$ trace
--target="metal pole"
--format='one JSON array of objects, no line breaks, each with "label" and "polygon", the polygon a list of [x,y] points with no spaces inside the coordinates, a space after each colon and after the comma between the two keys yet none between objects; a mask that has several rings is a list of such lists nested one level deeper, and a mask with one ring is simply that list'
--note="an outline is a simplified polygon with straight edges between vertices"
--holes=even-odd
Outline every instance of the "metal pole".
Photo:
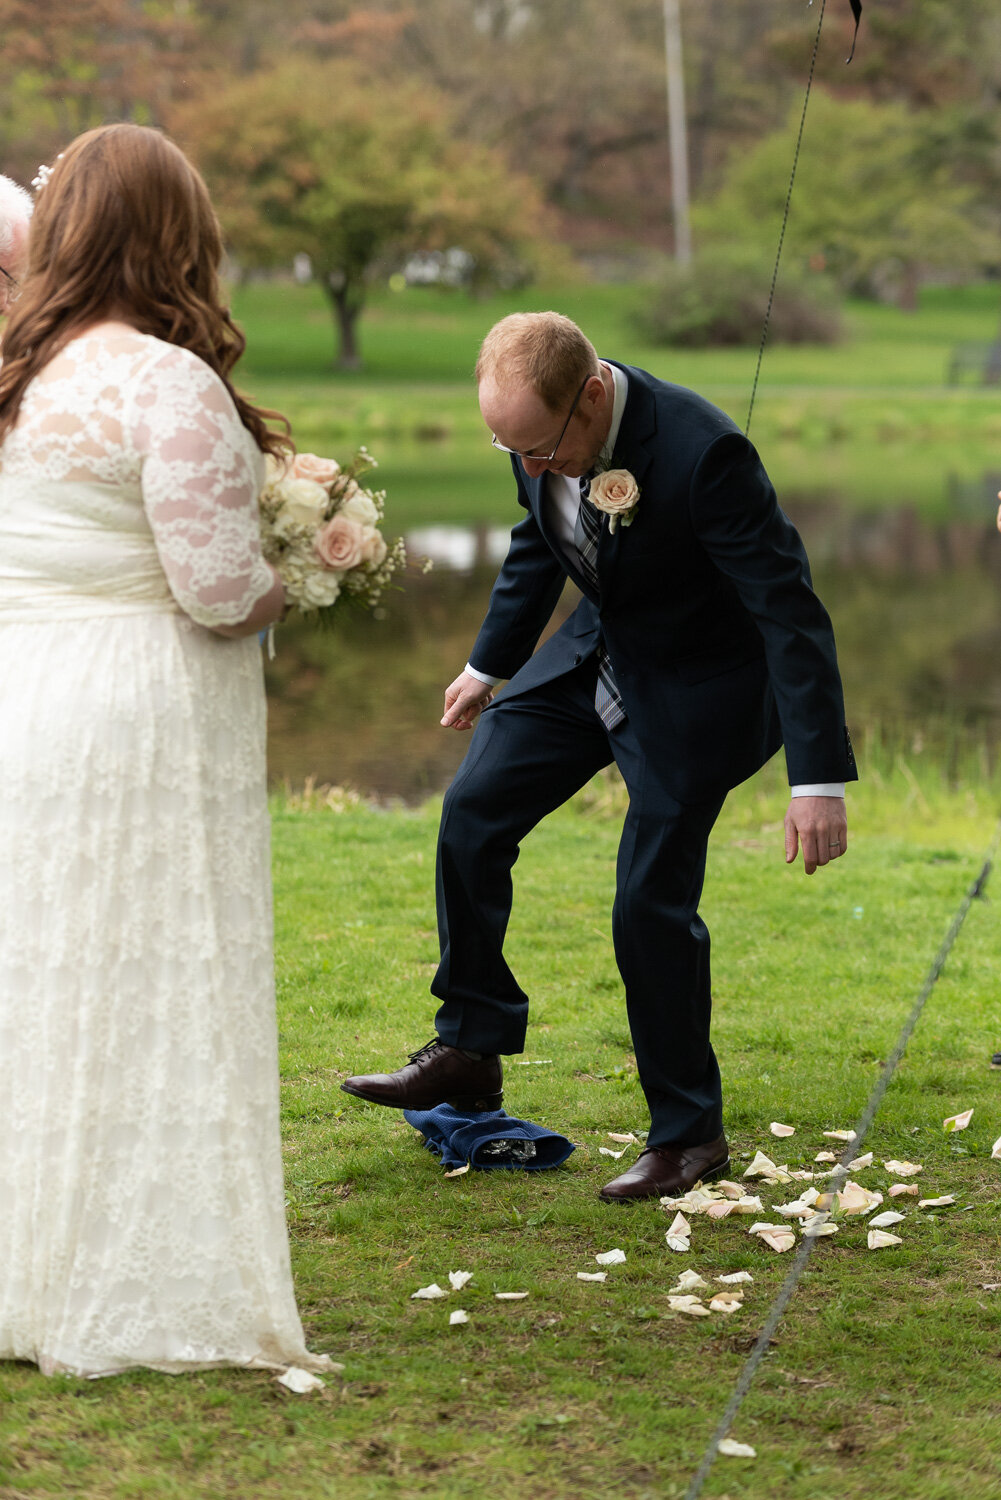
[{"label": "metal pole", "polygon": [[664,6],[668,123],[671,169],[671,181],[676,261],[685,267],[691,263],[691,242],[685,106],[682,59],[680,0],[664,0]]}]

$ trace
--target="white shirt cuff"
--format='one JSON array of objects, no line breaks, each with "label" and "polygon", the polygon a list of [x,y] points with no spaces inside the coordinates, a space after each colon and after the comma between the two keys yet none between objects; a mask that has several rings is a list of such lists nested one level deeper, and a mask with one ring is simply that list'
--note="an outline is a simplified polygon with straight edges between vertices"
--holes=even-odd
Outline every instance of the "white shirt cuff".
[{"label": "white shirt cuff", "polygon": [[483,673],[474,668],[467,662],[464,671],[469,675],[481,682],[490,686],[496,686],[501,679],[496,678]]},{"label": "white shirt cuff", "polygon": [[804,784],[792,786],[790,794],[792,798],[805,797],[836,797],[844,799],[845,795],[845,783],[820,783],[816,784]]}]

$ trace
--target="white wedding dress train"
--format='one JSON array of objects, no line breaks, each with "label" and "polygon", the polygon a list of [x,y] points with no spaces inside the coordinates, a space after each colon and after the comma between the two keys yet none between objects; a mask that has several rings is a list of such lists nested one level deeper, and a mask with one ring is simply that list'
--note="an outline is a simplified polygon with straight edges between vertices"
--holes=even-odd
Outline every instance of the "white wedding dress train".
[{"label": "white wedding dress train", "polygon": [[292,1289],[280,1150],[262,668],[257,640],[225,640],[204,627],[239,622],[272,585],[259,551],[256,509],[262,462],[221,381],[193,354],[113,323],[77,337],[28,388],[16,426],[0,450],[0,1247],[0,1358],[33,1361],[44,1371],[96,1376],[139,1366],[174,1372],[221,1365],[324,1368],[326,1360],[307,1353]]}]

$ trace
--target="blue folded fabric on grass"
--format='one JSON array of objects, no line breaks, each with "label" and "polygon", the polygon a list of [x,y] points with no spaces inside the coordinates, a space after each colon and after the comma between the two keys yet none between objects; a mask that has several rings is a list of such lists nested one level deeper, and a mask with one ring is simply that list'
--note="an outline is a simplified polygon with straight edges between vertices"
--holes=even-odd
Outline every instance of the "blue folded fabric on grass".
[{"label": "blue folded fabric on grass", "polygon": [[477,1113],[460,1111],[446,1103],[429,1110],[404,1110],[404,1118],[424,1136],[426,1147],[440,1158],[445,1167],[453,1169],[467,1162],[475,1169],[514,1168],[532,1171],[553,1168],[563,1164],[576,1148],[566,1137],[534,1123],[510,1117],[502,1110]]}]

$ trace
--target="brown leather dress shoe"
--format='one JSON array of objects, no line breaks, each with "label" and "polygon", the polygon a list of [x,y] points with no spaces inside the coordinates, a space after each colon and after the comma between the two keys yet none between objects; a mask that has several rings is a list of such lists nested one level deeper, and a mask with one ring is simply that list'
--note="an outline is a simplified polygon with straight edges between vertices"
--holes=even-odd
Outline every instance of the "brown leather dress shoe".
[{"label": "brown leather dress shoe", "polygon": [[464,1113],[483,1112],[499,1109],[503,1100],[501,1060],[495,1055],[472,1059],[462,1050],[445,1044],[437,1037],[410,1056],[410,1062],[394,1073],[349,1077],[340,1086],[345,1092],[369,1101],[391,1107],[424,1110],[446,1102]]},{"label": "brown leather dress shoe", "polygon": [[629,1170],[605,1186],[598,1195],[605,1201],[622,1202],[652,1197],[679,1196],[692,1188],[699,1182],[707,1183],[723,1175],[730,1165],[727,1141],[723,1134],[715,1140],[700,1146],[670,1145],[646,1147]]}]

